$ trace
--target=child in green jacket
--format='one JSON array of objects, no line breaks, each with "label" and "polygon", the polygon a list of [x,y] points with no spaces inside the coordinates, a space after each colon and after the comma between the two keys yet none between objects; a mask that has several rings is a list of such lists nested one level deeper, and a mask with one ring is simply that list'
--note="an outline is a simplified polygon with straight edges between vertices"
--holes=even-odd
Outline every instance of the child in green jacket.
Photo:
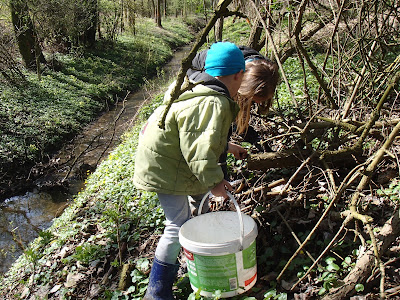
[{"label": "child in green jacket", "polygon": [[228,42],[219,42],[212,45],[208,51],[203,73],[195,81],[202,82],[191,90],[184,93],[173,103],[167,115],[165,123],[165,129],[160,129],[158,123],[169,99],[171,89],[166,93],[164,102],[152,115],[144,126],[139,139],[139,145],[136,152],[134,182],[138,189],[157,192],[162,207],[166,217],[166,227],[156,249],[147,292],[144,299],[174,299],[172,293],[172,286],[179,266],[176,262],[180,249],[178,235],[181,225],[191,217],[188,196],[203,194],[209,191],[216,196],[227,198],[226,189],[232,190],[230,184],[225,180],[221,167],[218,163],[218,158],[226,149],[237,158],[244,158],[247,154],[246,150],[239,146],[228,142],[227,138],[229,129],[239,110],[238,105],[232,99],[236,97],[245,72],[245,61],[242,53],[236,45]]}]

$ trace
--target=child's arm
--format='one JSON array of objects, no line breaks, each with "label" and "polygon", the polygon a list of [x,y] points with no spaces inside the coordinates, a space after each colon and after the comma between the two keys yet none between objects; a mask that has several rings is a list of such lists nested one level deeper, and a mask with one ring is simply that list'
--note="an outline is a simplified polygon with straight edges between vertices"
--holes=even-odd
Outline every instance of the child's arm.
[{"label": "child's arm", "polygon": [[228,144],[228,148],[227,152],[233,154],[236,159],[243,159],[247,157],[248,155],[247,150],[240,146],[236,144],[229,142]]}]

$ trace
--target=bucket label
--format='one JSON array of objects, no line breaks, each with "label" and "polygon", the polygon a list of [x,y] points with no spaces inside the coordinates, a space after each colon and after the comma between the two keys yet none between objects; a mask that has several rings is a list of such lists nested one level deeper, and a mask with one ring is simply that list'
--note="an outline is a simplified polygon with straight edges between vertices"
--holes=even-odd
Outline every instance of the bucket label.
[{"label": "bucket label", "polygon": [[249,269],[255,266],[256,264],[256,245],[255,240],[250,246],[242,251],[243,259],[243,268],[245,269]]},{"label": "bucket label", "polygon": [[187,260],[187,263],[189,278],[192,285],[204,291],[210,291],[221,290],[222,292],[234,290],[238,288],[238,282],[236,262],[236,256],[233,252],[233,254],[218,256],[204,256],[193,254],[194,260]]}]

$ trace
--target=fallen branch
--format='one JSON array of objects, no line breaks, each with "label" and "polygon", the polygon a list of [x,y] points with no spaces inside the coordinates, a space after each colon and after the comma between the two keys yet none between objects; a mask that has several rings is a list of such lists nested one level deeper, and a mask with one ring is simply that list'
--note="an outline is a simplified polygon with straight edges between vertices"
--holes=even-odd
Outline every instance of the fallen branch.
[{"label": "fallen branch", "polygon": [[[318,156],[325,152],[317,151],[313,152],[319,155],[309,156],[312,155],[309,150],[285,150],[287,151],[273,152],[266,152],[262,153],[254,154],[247,158],[247,165],[249,170],[259,170],[264,171],[268,170],[272,168],[284,168],[300,166],[302,163],[301,157],[310,157],[307,163],[312,163],[320,160]],[[336,166],[346,165],[347,166],[355,162],[355,158],[362,161],[361,153],[354,150],[354,152],[347,151],[341,152],[336,153],[335,157],[330,157],[326,161],[327,163],[331,162]]]},{"label": "fallen branch", "polygon": [[[351,293],[355,291],[356,284],[364,282],[365,280],[370,274],[375,264],[374,246],[370,246],[358,259],[355,266],[343,280],[344,284],[340,287],[331,290],[322,300],[332,300],[347,299]],[[376,237],[378,249],[378,254],[382,255],[396,239],[400,234],[400,212],[398,208],[389,221],[386,222],[384,226],[380,228],[379,233]]]},{"label": "fallen branch", "polygon": [[[248,158],[247,162],[249,170],[267,170],[271,168],[277,168],[297,166],[301,164],[301,160],[298,156],[294,151],[283,151],[279,152],[268,152],[252,155]],[[306,152],[299,154],[308,158],[308,150],[306,154]]]}]

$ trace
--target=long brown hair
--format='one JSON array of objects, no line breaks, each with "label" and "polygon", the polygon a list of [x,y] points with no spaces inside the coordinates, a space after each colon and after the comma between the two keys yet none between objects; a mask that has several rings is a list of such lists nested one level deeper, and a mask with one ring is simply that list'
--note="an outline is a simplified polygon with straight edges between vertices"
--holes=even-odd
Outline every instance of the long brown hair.
[{"label": "long brown hair", "polygon": [[[277,64],[269,59],[257,59],[246,63],[246,70],[240,87],[238,93],[236,101],[240,108],[240,110],[236,119],[238,134],[242,133],[246,131],[249,125],[250,113],[253,97],[267,97],[274,94],[277,85],[280,77]],[[265,108],[269,109],[272,104],[272,100],[264,104]]]}]

